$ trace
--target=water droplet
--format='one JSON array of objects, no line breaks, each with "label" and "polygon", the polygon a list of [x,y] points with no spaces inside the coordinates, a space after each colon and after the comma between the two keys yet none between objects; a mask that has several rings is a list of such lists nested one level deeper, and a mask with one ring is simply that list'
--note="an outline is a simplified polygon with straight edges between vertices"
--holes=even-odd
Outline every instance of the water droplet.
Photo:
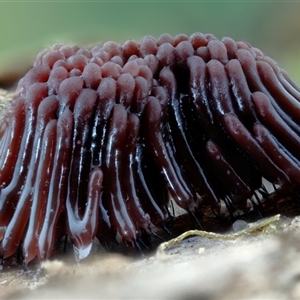
[{"label": "water droplet", "polygon": [[237,220],[233,223],[232,227],[235,232],[236,232],[246,229],[248,227],[248,223],[246,221],[242,220]]}]

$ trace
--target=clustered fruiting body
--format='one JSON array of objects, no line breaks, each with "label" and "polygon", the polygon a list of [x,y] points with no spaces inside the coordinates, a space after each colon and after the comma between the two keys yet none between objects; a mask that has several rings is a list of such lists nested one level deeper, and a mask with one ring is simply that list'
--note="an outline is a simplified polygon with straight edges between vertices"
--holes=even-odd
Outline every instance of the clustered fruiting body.
[{"label": "clustered fruiting body", "polygon": [[56,45],[39,53],[32,68],[19,82],[16,95],[0,126],[0,257],[6,258],[14,254],[21,245],[25,264],[37,256],[42,261],[50,256],[57,238],[68,233],[79,259],[88,254],[95,235],[102,243],[116,238],[134,244],[150,226],[165,227],[168,216],[166,206],[170,198],[191,214],[205,206],[218,213],[221,199],[232,206],[243,208],[254,193],[262,187],[262,177],[275,184],[292,186],[300,183],[300,90],[276,64],[259,50],[244,42],[236,42],[229,38],[217,39],[209,34],[194,33],[190,36],[180,35],[173,37],[165,33],[157,40],[147,35],[139,43],[130,40],[121,45],[111,41],[88,50],[75,46]]}]

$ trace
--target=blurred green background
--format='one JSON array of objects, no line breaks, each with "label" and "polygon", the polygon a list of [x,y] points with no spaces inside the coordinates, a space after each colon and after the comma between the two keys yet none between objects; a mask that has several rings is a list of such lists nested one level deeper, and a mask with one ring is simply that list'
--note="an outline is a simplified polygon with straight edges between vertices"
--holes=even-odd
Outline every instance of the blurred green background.
[{"label": "blurred green background", "polygon": [[229,36],[237,40],[245,40],[264,51],[268,55],[275,59],[283,68],[287,70],[295,81],[300,83],[300,2],[246,1],[187,1],[181,2],[163,1],[80,1],[15,1],[0,2],[0,87],[2,79],[18,72],[22,73],[30,65],[38,51],[57,42],[72,43],[87,45],[99,43],[101,44],[108,40],[114,40],[121,43],[129,39],[139,40],[143,35],[151,35],[156,38],[162,33],[167,32],[173,35],[180,33],[190,34],[196,31],[213,34],[217,37]]}]

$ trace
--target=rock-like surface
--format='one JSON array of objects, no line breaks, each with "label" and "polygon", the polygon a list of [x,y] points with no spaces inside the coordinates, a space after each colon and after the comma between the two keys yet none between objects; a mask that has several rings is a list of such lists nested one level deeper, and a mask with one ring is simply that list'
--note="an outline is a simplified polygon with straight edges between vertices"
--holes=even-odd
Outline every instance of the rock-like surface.
[{"label": "rock-like surface", "polygon": [[66,260],[55,260],[44,263],[40,271],[25,271],[21,269],[12,268],[3,270],[0,274],[0,299],[300,299],[300,218],[289,219],[281,217],[279,221],[275,222],[258,232],[253,232],[236,239],[224,240],[219,238],[191,237],[165,250],[164,258],[153,255],[133,260],[125,256],[94,253],[93,257],[80,265],[76,266]]}]

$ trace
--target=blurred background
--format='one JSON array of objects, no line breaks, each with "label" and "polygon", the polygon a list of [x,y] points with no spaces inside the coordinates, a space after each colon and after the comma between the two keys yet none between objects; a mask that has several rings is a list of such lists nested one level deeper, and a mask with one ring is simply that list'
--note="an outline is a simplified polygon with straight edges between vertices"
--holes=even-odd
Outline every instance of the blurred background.
[{"label": "blurred background", "polygon": [[37,53],[43,48],[58,42],[72,44],[76,43],[85,46],[96,44],[102,44],[108,40],[112,40],[122,43],[128,39],[138,40],[145,35],[151,35],[156,38],[165,32],[174,35],[181,33],[190,34],[197,31],[214,34],[218,38],[229,36],[236,40],[244,40],[249,42],[277,61],[279,65],[288,71],[293,80],[300,84],[300,2],[290,2],[286,1],[278,2],[265,1],[261,2],[239,1],[183,2],[163,1],[80,1],[14,1],[0,2],[0,87],[8,86],[11,80],[20,76],[29,68]]}]

